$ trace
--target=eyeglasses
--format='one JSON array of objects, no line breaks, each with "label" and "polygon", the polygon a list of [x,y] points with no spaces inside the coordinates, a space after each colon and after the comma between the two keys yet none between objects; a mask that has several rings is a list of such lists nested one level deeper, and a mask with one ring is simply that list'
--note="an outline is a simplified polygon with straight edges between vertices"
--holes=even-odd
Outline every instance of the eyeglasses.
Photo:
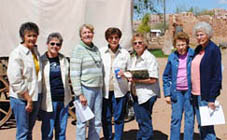
[{"label": "eyeglasses", "polygon": [[51,42],[50,44],[51,46],[55,46],[55,45],[59,47],[61,46],[61,43],[57,43]]},{"label": "eyeglasses", "polygon": [[176,44],[176,47],[184,47],[188,45],[185,43],[181,44]]},{"label": "eyeglasses", "polygon": [[116,40],[120,39],[118,36],[112,37],[112,36],[107,39],[113,40],[114,39]]},{"label": "eyeglasses", "polygon": [[141,45],[144,43],[141,41],[137,41],[139,42],[133,42],[134,45],[138,45],[136,44]]}]

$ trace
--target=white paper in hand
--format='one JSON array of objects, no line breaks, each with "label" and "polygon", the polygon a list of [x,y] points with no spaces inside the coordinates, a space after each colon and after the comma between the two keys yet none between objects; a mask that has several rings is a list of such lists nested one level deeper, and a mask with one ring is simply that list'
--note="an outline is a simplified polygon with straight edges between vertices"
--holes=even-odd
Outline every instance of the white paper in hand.
[{"label": "white paper in hand", "polygon": [[84,106],[79,102],[81,101],[76,100],[74,101],[74,105],[76,108],[76,112],[78,112],[79,119],[83,122],[85,122],[95,117],[94,114],[89,107],[90,106]]},{"label": "white paper in hand", "polygon": [[212,125],[225,124],[225,119],[222,107],[223,106],[219,105],[215,107],[217,108],[216,109],[211,111],[209,107],[207,106],[203,106],[199,107],[200,114],[201,120],[201,126],[207,126]]}]

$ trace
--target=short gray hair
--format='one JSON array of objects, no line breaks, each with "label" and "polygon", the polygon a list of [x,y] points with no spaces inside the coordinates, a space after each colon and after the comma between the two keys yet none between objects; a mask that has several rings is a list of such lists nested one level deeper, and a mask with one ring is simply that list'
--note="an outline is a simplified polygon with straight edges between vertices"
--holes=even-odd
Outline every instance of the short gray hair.
[{"label": "short gray hair", "polygon": [[210,39],[211,38],[213,34],[213,30],[210,24],[206,22],[199,22],[194,26],[193,31],[193,33],[196,37],[196,33],[199,31],[203,31],[206,35],[207,33],[208,38]]},{"label": "short gray hair", "polygon": [[57,32],[52,32],[54,33],[50,33],[47,39],[47,45],[53,38],[57,38],[60,42],[61,45],[63,41],[63,38],[61,34]]}]

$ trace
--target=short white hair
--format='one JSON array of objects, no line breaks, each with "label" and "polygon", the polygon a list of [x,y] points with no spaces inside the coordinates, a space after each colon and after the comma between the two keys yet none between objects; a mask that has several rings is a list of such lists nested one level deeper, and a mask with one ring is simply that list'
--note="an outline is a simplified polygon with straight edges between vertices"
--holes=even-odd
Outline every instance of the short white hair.
[{"label": "short white hair", "polygon": [[193,33],[196,37],[196,33],[199,31],[203,31],[206,35],[207,33],[208,38],[210,39],[211,38],[213,34],[213,30],[210,24],[206,22],[199,22],[194,26],[193,31]]}]

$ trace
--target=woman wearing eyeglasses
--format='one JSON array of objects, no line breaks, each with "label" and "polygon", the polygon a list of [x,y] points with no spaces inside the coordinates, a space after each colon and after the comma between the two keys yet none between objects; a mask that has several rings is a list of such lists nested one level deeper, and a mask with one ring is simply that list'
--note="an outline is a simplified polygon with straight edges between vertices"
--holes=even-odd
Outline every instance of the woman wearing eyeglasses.
[{"label": "woman wearing eyeglasses", "polygon": [[214,111],[216,107],[215,104],[216,98],[220,95],[220,91],[222,88],[222,81],[221,58],[221,52],[219,48],[211,39],[213,34],[213,30],[211,25],[206,22],[199,22],[193,27],[193,32],[195,36],[198,43],[198,45],[195,49],[195,54],[194,54],[191,66],[191,75],[192,87],[193,107],[195,112],[194,112],[197,118],[198,126],[200,133],[200,139],[203,140],[216,140],[216,136],[215,132],[214,127],[213,125],[205,126],[201,126],[201,118],[200,116],[199,107],[204,106],[208,106],[209,109]]},{"label": "woman wearing eyeglasses", "polygon": [[[102,119],[103,133],[106,140],[112,140],[113,138],[116,140],[122,140],[123,138],[124,121],[126,102],[127,102],[128,82],[126,78],[121,77],[121,73],[122,73],[127,70],[128,65],[130,58],[130,56],[127,50],[123,49],[119,43],[122,35],[122,33],[119,28],[113,27],[111,27],[107,29],[105,33],[105,37],[108,43],[108,46],[104,47],[100,50],[103,61],[105,74],[104,78],[105,82],[104,94],[103,101]],[[114,122],[115,134],[113,137],[112,130],[112,117],[114,117]],[[115,73],[115,71],[119,71],[118,70],[120,71]]]},{"label": "woman wearing eyeglasses", "polygon": [[[95,117],[89,121],[88,140],[100,140],[99,136],[101,129],[102,100],[103,94],[103,66],[101,56],[99,51],[97,47],[92,42],[94,35],[94,27],[89,24],[85,24],[80,27],[79,35],[81,40],[79,44],[73,49],[72,55],[70,61],[70,76],[72,83],[73,90],[75,94],[75,100],[79,102],[84,106],[89,106],[93,113],[94,113]],[[82,122],[78,114],[78,110],[76,109],[77,120],[76,131],[76,140],[86,140],[86,122]]]},{"label": "woman wearing eyeglasses", "polygon": [[157,61],[155,57],[146,49],[147,45],[144,37],[143,34],[137,33],[133,36],[132,41],[133,49],[135,53],[135,54],[131,59],[129,68],[131,71],[136,70],[146,70],[149,76],[141,78],[139,77],[135,78],[133,75],[132,78],[129,78],[129,81],[135,84],[135,92],[133,95],[134,103],[133,105],[137,122],[138,122],[139,127],[139,131],[137,133],[137,138],[135,139],[139,140],[144,139],[149,140],[153,139],[153,135],[152,118],[152,109],[154,104],[157,99],[158,96],[160,96],[159,77],[159,70]]},{"label": "woman wearing eyeglasses", "polygon": [[66,139],[66,135],[65,135],[67,123],[68,115],[68,105],[71,100],[71,92],[69,84],[69,63],[67,59],[64,55],[59,52],[62,46],[63,39],[60,33],[50,33],[47,39],[47,51],[41,58],[43,66],[43,78],[42,82],[43,86],[43,95],[41,107],[42,119],[42,124],[41,128],[42,132],[42,140],[48,140],[53,138],[53,132],[55,129],[55,139],[64,140]]},{"label": "woman wearing eyeglasses", "polygon": [[173,44],[174,45],[176,49],[169,57],[163,75],[163,86],[165,98],[166,102],[172,106],[171,127],[171,129],[170,140],[180,140],[180,133],[182,117],[184,112],[184,140],[193,140],[194,120],[193,108],[192,104],[191,91],[192,84],[191,86],[191,64],[194,53],[194,50],[189,47],[189,37],[186,33],[182,32],[178,32],[174,37]]}]

